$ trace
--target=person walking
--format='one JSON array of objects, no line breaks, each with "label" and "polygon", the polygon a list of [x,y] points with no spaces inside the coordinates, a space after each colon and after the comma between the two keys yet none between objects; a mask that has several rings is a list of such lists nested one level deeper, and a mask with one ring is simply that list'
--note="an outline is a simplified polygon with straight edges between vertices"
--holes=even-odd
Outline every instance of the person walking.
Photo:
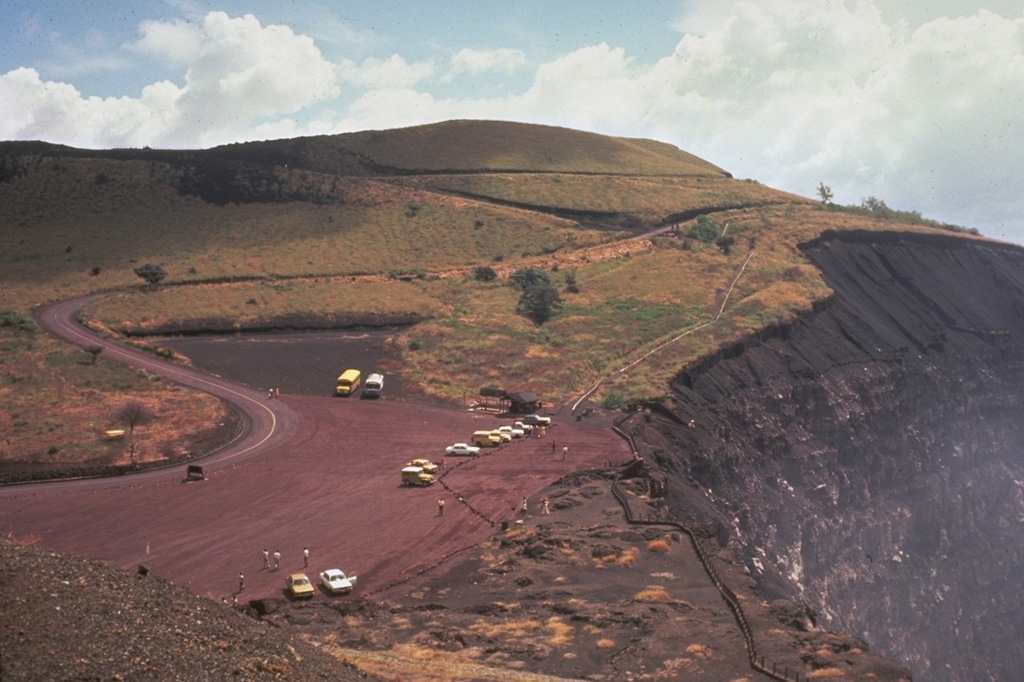
[{"label": "person walking", "polygon": [[263,555],[263,570],[269,569],[270,561],[269,553],[268,549],[264,548],[262,553]]},{"label": "person walking", "polygon": [[275,551],[273,555],[274,559],[274,570],[277,571],[280,565],[281,555],[280,551]]},{"label": "person walking", "polygon": [[239,579],[238,577],[239,583],[238,592],[240,593],[244,591],[244,573],[240,572],[239,575]]},{"label": "person walking", "polygon": [[438,517],[443,516],[444,510],[445,502],[443,498],[442,498],[438,500]]},{"label": "person walking", "polygon": [[305,547],[304,547],[303,551],[304,563],[304,567],[308,567],[309,555],[309,549]]}]

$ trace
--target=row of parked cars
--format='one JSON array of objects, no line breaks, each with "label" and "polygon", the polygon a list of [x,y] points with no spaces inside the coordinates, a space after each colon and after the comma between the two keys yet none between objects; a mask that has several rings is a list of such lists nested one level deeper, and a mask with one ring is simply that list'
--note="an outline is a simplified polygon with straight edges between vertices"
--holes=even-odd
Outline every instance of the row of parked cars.
[{"label": "row of parked cars", "polygon": [[543,428],[551,425],[551,418],[530,413],[511,425],[504,425],[491,430],[479,430],[474,432],[469,443],[462,442],[451,445],[446,448],[446,456],[474,456],[478,454],[481,447],[493,447],[510,441],[516,438],[521,438],[533,432],[534,428]]},{"label": "row of parked cars", "polygon": [[[342,570],[334,568],[325,570],[319,574],[321,583],[326,591],[331,594],[346,594],[352,591],[357,581],[357,576],[347,576]],[[316,592],[314,586],[305,573],[293,573],[286,578],[286,585],[290,596],[296,599],[312,598]]]},{"label": "row of parked cars", "polygon": [[[537,428],[544,428],[551,425],[551,418],[534,414],[530,414],[510,425],[505,425],[489,430],[479,430],[474,432],[470,442],[460,442],[447,446],[445,450],[446,456],[478,456],[481,447],[493,447],[510,441],[515,438],[523,438]],[[434,482],[434,478],[439,466],[427,459],[416,459],[406,463],[402,470],[402,484],[408,486],[428,486]]]}]

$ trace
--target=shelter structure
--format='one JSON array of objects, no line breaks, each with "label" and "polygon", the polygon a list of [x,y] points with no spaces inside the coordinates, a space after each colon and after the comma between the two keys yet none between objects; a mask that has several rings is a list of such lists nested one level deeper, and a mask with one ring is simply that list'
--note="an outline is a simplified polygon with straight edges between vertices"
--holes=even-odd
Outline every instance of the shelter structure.
[{"label": "shelter structure", "polygon": [[518,391],[518,392],[506,394],[508,405],[508,412],[515,414],[526,414],[535,412],[539,409],[541,404],[539,398],[536,393],[529,391]]}]

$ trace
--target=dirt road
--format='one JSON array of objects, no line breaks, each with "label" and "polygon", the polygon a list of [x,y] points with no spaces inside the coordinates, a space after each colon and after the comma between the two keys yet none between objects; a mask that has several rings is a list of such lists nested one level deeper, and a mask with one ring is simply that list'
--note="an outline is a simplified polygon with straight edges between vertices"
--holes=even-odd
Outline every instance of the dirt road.
[{"label": "dirt road", "polygon": [[[238,572],[245,573],[244,599],[281,595],[286,573],[304,569],[315,581],[317,572],[334,566],[359,576],[359,593],[386,596],[451,553],[488,538],[493,524],[513,517],[513,508],[565,473],[629,458],[628,447],[598,418],[560,422],[543,439],[516,440],[468,464],[448,458],[447,487],[402,488],[398,470],[412,457],[441,460],[447,443],[467,440],[473,430],[508,422],[497,417],[393,398],[371,401],[283,393],[279,400],[267,400],[262,391],[176,365],[103,341],[106,353],[177,381],[222,396],[248,415],[250,421],[244,437],[203,463],[210,473],[206,481],[184,482],[183,468],[98,480],[61,482],[0,489],[0,530],[21,539],[34,539],[47,548],[98,559],[127,568],[144,565],[157,575],[219,600],[238,592]],[[81,346],[101,342],[71,323],[67,309],[54,311],[47,325]],[[279,571],[262,569],[262,549],[283,554]],[[303,567],[302,548],[310,549],[310,567]],[[438,516],[438,498],[447,500],[443,516]],[[568,458],[562,461],[561,447],[570,447]]]}]

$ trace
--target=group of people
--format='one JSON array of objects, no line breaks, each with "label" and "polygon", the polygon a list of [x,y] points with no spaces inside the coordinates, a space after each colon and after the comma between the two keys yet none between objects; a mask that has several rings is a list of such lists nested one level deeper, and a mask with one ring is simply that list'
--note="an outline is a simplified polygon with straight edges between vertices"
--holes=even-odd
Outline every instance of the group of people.
[{"label": "group of people", "polygon": [[[279,570],[281,561],[281,552],[276,550],[271,554],[268,549],[264,548],[262,552],[263,561],[262,570],[271,570],[275,571]],[[244,592],[245,586],[245,579],[244,572],[240,572],[238,578],[238,593]],[[309,567],[309,557],[310,553],[308,547],[303,547],[303,553],[304,567]]]}]

